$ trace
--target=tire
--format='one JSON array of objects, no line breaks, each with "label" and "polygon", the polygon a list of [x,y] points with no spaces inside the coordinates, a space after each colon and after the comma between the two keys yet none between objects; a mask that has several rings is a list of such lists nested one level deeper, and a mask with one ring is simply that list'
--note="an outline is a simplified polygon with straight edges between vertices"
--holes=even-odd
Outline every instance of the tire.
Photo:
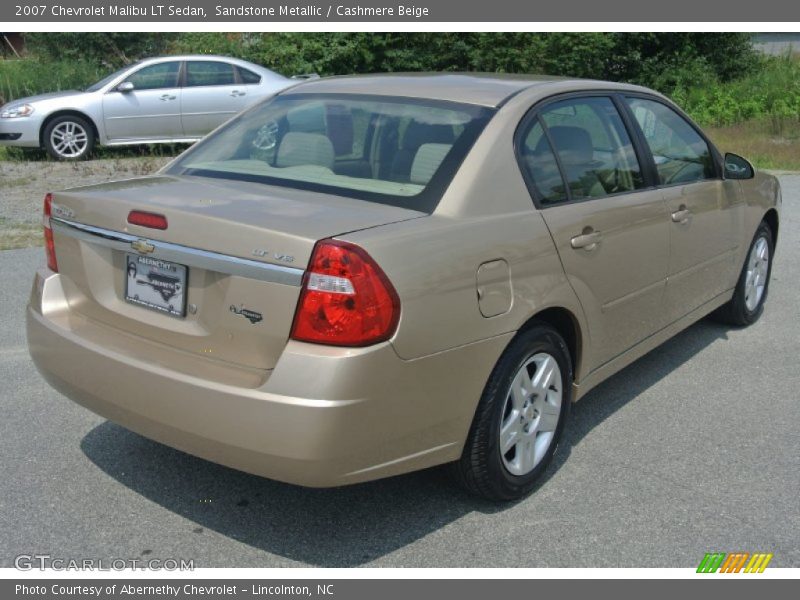
[{"label": "tire", "polygon": [[93,126],[86,119],[76,115],[63,115],[53,119],[47,123],[43,133],[43,145],[49,156],[56,160],[81,160],[90,156],[95,144],[95,138]]},{"label": "tire", "polygon": [[[569,351],[562,337],[552,328],[543,324],[536,324],[518,335],[506,349],[493,370],[481,398],[460,460],[451,465],[451,472],[459,483],[471,493],[493,501],[508,501],[522,498],[532,491],[553,457],[568,417],[572,396],[573,371]],[[537,385],[537,374],[546,378],[545,385]],[[521,382],[520,392],[514,395],[512,387]],[[530,379],[526,382],[522,373],[524,369]],[[554,401],[557,396],[560,404],[556,407]],[[507,432],[501,435],[501,427]],[[546,373],[553,373],[548,379]]]},{"label": "tire", "polygon": [[[768,291],[774,254],[774,241],[772,231],[766,223],[762,222],[757,229],[749,249],[732,297],[730,301],[715,311],[712,316],[715,320],[734,326],[747,326],[757,321],[762,314]],[[760,293],[756,284],[760,275],[763,286]],[[766,261],[762,254],[766,248]]]}]

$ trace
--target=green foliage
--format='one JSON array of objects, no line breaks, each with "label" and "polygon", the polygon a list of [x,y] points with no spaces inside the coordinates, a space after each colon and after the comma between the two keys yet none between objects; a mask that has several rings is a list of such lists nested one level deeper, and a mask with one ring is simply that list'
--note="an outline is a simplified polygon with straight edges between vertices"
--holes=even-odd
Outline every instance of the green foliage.
[{"label": "green foliage", "polygon": [[315,72],[321,75],[414,71],[472,71],[545,74],[631,82],[651,87],[671,96],[703,124],[725,125],[750,119],[770,119],[778,131],[788,119],[796,119],[800,113],[800,62],[787,58],[761,58],[752,48],[748,33],[499,33],[181,33],[172,44],[172,51],[227,54],[255,62],[287,75]]},{"label": "green foliage", "polygon": [[476,71],[549,74],[636,82],[668,91],[681,84],[731,79],[755,65],[755,57],[747,34],[735,33],[464,33],[205,33],[180,33],[171,46],[172,51],[227,54],[256,62],[285,74],[316,72],[322,75],[409,71]]},{"label": "green foliage", "polygon": [[800,60],[788,57],[765,57],[760,60],[758,67],[745,76],[726,82],[707,82],[703,85],[680,86],[674,90],[673,98],[703,125],[723,126],[750,120],[770,120],[773,133],[780,134],[787,123],[800,122]]},{"label": "green foliage", "polygon": [[0,104],[13,99],[37,94],[45,92],[73,89],[81,89],[98,80],[107,74],[108,69],[91,62],[80,60],[60,60],[55,62],[33,59],[22,60],[0,60]]},{"label": "green foliage", "polygon": [[71,60],[85,61],[109,68],[118,68],[141,58],[163,54],[171,42],[176,38],[176,34],[168,33],[155,33],[127,32],[121,33],[75,32],[68,33],[45,32],[26,34],[26,45],[30,53],[43,59],[52,61]]},{"label": "green foliage", "polygon": [[365,32],[280,33],[51,33],[27,33],[28,52],[38,62],[29,62],[31,73],[4,66],[0,69],[6,76],[1,89],[6,99],[37,92],[85,85],[102,74],[139,58],[172,53],[210,53],[241,57],[287,75],[315,72],[324,75],[384,72],[423,71],[473,71],[547,74],[635,82],[669,93],[695,86],[724,82],[749,73],[757,62],[746,33],[530,33],[498,32],[441,33]]}]

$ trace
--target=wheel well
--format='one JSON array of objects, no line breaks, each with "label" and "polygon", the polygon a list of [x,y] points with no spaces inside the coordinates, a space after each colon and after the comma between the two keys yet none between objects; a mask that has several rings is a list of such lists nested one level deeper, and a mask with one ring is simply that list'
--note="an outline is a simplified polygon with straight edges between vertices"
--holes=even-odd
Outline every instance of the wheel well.
[{"label": "wheel well", "polygon": [[96,141],[99,137],[99,133],[96,125],[92,118],[87,115],[86,114],[76,110],[59,110],[47,116],[42,125],[39,133],[40,147],[44,147],[44,133],[49,123],[54,119],[61,116],[68,116],[68,115],[80,117],[89,123],[92,128],[95,139]]},{"label": "wheel well", "polygon": [[569,310],[559,307],[553,307],[541,311],[530,318],[520,330],[522,331],[537,323],[545,323],[557,330],[567,344],[573,367],[573,374],[579,373],[579,362],[581,358],[582,348],[582,342],[580,330],[577,319]]},{"label": "wheel well", "polygon": [[771,229],[773,238],[773,244],[777,242],[778,232],[779,227],[778,216],[777,211],[773,208],[768,210],[763,219]]}]

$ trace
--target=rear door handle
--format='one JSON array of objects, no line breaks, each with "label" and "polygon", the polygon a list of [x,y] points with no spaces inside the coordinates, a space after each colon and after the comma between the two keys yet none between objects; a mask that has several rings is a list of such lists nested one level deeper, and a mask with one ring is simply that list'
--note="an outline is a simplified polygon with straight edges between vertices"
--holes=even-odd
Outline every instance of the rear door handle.
[{"label": "rear door handle", "polygon": [[238,97],[246,95],[246,92],[237,90],[234,90],[230,92],[230,96],[234,97]]},{"label": "rear door handle", "polygon": [[671,213],[671,218],[673,222],[678,223],[686,223],[691,217],[691,210],[687,209],[685,205],[681,205],[677,211]]},{"label": "rear door handle", "polygon": [[584,249],[588,251],[594,250],[599,244],[602,238],[601,232],[592,230],[590,228],[586,228],[582,234],[571,238],[571,247],[575,249]]}]

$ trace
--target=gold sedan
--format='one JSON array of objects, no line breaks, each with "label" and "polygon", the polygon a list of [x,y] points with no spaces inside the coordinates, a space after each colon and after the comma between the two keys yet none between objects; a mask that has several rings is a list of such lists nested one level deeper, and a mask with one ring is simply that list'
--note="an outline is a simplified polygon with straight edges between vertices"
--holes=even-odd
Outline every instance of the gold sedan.
[{"label": "gold sedan", "polygon": [[735,154],[721,155],[699,128],[667,98],[642,87],[593,81],[449,74],[354,77],[313,80],[288,89],[237,116],[154,175],[48,194],[44,205],[48,266],[37,272],[27,313],[30,351],[41,373],[55,388],[82,405],[141,434],[199,456],[252,473],[307,486],[335,486],[379,478],[446,463],[469,490],[492,499],[507,500],[528,494],[550,462],[567,422],[570,404],[615,372],[709,313],[740,327],[757,321],[764,307],[777,237],[781,199],[778,182]]}]

